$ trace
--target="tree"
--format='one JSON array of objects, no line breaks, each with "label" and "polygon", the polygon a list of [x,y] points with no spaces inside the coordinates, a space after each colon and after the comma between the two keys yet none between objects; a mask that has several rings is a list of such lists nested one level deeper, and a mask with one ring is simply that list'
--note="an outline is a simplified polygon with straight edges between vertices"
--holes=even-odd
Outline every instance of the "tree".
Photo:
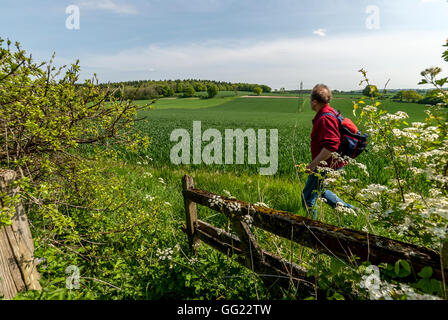
[{"label": "tree", "polygon": [[166,85],[162,87],[162,93],[164,97],[170,97],[174,96],[175,92],[175,91],[171,86],[167,85]]},{"label": "tree", "polygon": [[260,87],[262,88],[263,92],[269,93],[272,92],[272,88],[266,85],[261,85]]},{"label": "tree", "polygon": [[201,92],[207,91],[207,87],[206,85],[202,83],[198,83],[195,88],[196,88],[196,91]]},{"label": "tree", "polygon": [[195,94],[196,93],[193,87],[194,86],[188,85],[184,88],[183,94],[184,92],[184,97],[193,97]]},{"label": "tree", "polygon": [[398,92],[397,92],[392,99],[395,101],[399,101],[402,102],[404,98],[405,94],[405,92],[406,91],[402,90]]},{"label": "tree", "polygon": [[239,90],[238,92],[239,88],[238,85],[234,84],[236,85],[233,85],[233,89],[235,93],[235,96],[238,96],[239,94]]},{"label": "tree", "polygon": [[416,102],[423,99],[423,95],[422,97],[417,91],[414,90],[404,91],[404,99],[410,102]]},{"label": "tree", "polygon": [[253,90],[254,93],[259,96],[262,94],[263,90],[261,87],[255,87]]},{"label": "tree", "polygon": [[367,85],[363,91],[362,94],[367,97],[371,97],[372,96],[376,97],[380,96],[380,94],[376,85]]},{"label": "tree", "polygon": [[214,97],[218,94],[219,90],[217,86],[214,84],[210,85],[209,85],[207,89],[208,95],[209,98],[213,98]]},{"label": "tree", "polygon": [[443,100],[439,93],[439,90],[433,89],[435,90],[430,90],[426,92],[425,98],[419,101],[418,102],[418,103],[432,105],[436,105],[440,103],[443,103]]},{"label": "tree", "polygon": [[423,95],[422,97],[417,91],[413,90],[409,90],[405,91],[406,90],[400,90],[393,98],[393,100],[403,102],[403,101],[412,102],[417,102],[423,99]]}]

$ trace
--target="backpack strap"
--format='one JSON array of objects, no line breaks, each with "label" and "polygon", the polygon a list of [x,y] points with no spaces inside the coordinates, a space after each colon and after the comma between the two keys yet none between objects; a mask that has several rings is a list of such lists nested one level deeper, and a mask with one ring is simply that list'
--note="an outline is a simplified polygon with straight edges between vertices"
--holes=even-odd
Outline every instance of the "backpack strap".
[{"label": "backpack strap", "polygon": [[324,118],[322,117],[329,115],[327,116],[331,116],[335,118],[337,117],[332,113],[324,113],[324,115],[323,113],[319,119]]},{"label": "backpack strap", "polygon": [[327,113],[322,114],[319,118],[318,120],[319,120],[325,116],[327,116],[327,115],[332,117],[338,119],[338,118],[335,114],[327,112]]}]

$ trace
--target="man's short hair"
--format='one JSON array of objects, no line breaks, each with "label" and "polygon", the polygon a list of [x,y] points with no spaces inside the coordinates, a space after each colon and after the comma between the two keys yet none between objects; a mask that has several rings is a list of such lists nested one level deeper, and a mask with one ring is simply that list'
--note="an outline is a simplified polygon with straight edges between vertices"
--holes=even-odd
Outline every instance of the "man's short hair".
[{"label": "man's short hair", "polygon": [[311,95],[311,99],[323,104],[329,104],[332,99],[332,94],[330,90],[326,85],[322,84],[319,84],[314,87]]}]

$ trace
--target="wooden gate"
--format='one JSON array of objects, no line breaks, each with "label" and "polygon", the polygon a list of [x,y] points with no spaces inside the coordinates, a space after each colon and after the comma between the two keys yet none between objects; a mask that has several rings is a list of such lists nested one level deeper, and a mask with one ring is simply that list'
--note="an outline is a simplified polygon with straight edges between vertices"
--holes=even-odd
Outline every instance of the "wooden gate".
[{"label": "wooden gate", "polygon": [[[407,260],[415,271],[419,272],[424,266],[432,266],[434,278],[446,281],[448,262],[442,269],[442,261],[438,252],[434,250],[359,231],[337,227],[287,212],[255,206],[249,203],[225,197],[195,188],[193,179],[187,175],[182,178],[184,200],[186,215],[186,227],[184,231],[189,237],[190,244],[193,250],[202,241],[224,254],[233,253],[238,255],[238,262],[258,274],[269,287],[274,288],[279,286],[285,288],[294,285],[304,295],[319,294],[319,290],[316,286],[314,278],[307,276],[307,270],[291,262],[267,252],[260,248],[251,231],[249,224],[286,239],[292,241],[321,253],[350,262],[354,261],[355,257],[360,261],[368,261],[373,264],[388,263],[395,264],[399,259]],[[225,214],[230,220],[236,236],[198,219],[197,212],[197,204],[207,207],[215,211]]]}]

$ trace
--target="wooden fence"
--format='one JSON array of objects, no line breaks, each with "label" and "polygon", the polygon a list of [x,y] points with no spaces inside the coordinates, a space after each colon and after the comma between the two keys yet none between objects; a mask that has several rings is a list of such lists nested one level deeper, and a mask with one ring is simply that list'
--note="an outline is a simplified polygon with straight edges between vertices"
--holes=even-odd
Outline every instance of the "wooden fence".
[{"label": "wooden fence", "polygon": [[[0,298],[11,299],[15,297],[18,292],[29,290],[40,290],[39,277],[34,261],[34,246],[27,218],[23,207],[20,203],[16,208],[14,216],[12,218],[12,224],[9,226],[0,227]],[[10,184],[16,179],[16,172],[9,170],[0,170],[0,193],[7,195],[14,196],[19,190],[10,188]],[[4,205],[0,196],[0,206]]]},{"label": "wooden fence", "polygon": [[[194,188],[194,181],[188,174],[182,178],[184,200],[186,215],[186,227],[184,231],[188,236],[193,251],[201,240],[224,254],[234,253],[238,255],[238,262],[258,274],[267,285],[278,292],[280,287],[286,288],[292,285],[298,289],[298,294],[304,295],[315,294],[319,295],[320,291],[315,284],[315,279],[307,275],[307,270],[292,262],[265,251],[260,247],[254,237],[248,224],[261,229],[319,252],[352,263],[357,256],[358,261],[368,261],[375,265],[382,263],[394,263],[401,259],[406,260],[411,264],[414,274],[419,272],[423,267],[428,266],[432,267],[434,277],[440,280],[446,280],[448,261],[443,263],[438,251],[359,231],[342,228],[323,223],[287,212],[264,208],[241,201],[227,198],[202,190]],[[198,219],[196,203],[219,212],[224,213],[230,220],[236,236]]]}]

